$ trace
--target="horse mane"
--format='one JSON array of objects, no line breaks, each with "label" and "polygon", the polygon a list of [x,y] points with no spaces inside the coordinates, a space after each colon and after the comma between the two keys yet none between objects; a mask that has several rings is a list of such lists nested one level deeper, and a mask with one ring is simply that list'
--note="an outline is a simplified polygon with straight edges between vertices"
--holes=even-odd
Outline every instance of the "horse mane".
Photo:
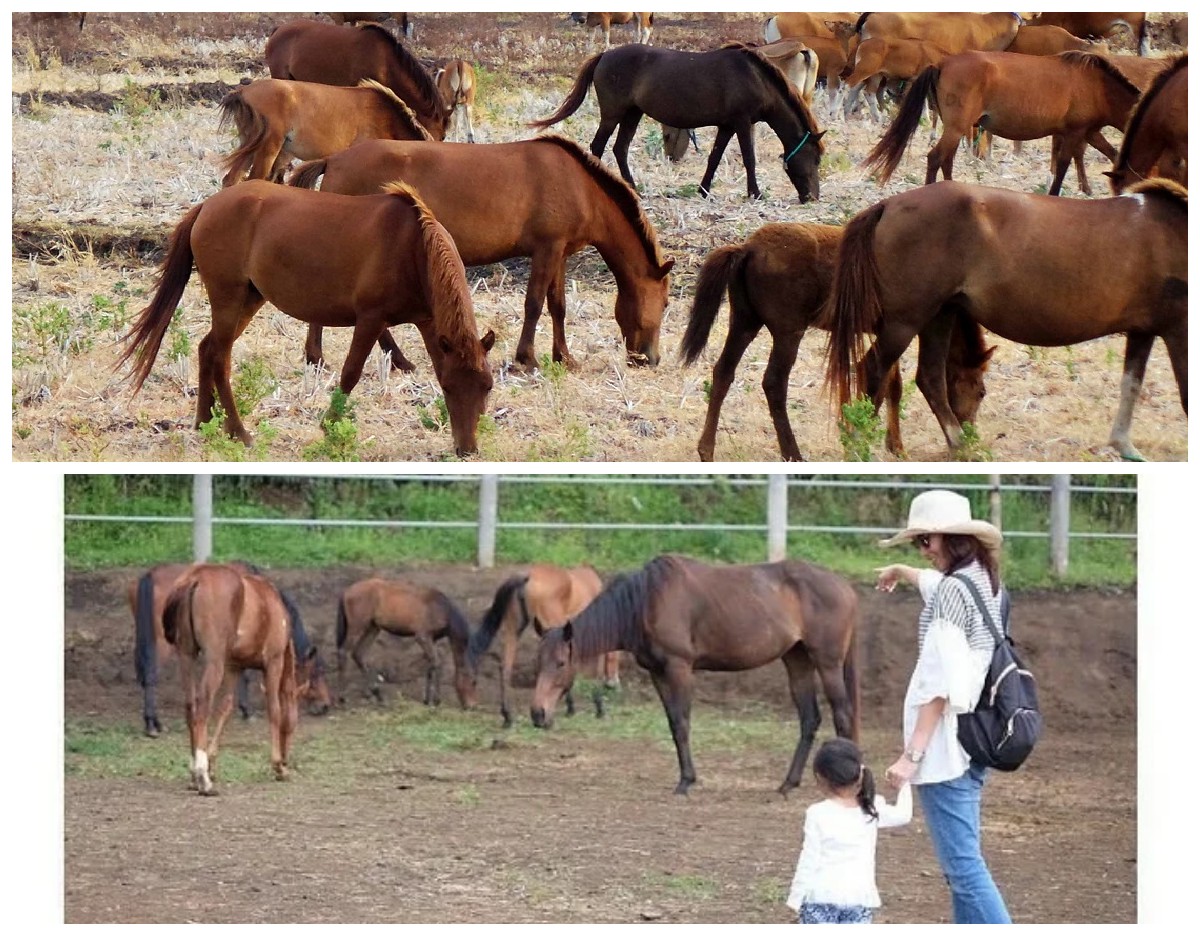
[{"label": "horse mane", "polygon": [[1112,62],[1104,56],[1094,52],[1072,50],[1056,55],[1064,62],[1078,67],[1089,68],[1100,68],[1112,77],[1126,89],[1132,92],[1136,96],[1141,96],[1141,88],[1129,78]]},{"label": "horse mane", "polygon": [[1122,194],[1126,196],[1139,194],[1169,199],[1181,206],[1183,210],[1187,211],[1187,188],[1174,180],[1163,177],[1156,177],[1140,181],[1126,189]]},{"label": "horse mane", "polygon": [[647,257],[655,267],[661,268],[664,262],[654,229],[643,210],[640,199],[635,190],[622,178],[610,171],[600,160],[571,140],[558,134],[541,134],[534,139],[556,145],[574,157],[610,198],[614,201],[642,241]]},{"label": "horse mane", "polygon": [[391,89],[371,78],[365,78],[359,81],[358,87],[371,89],[384,96],[397,112],[407,129],[416,135],[418,139],[433,142],[434,138],[420,122],[415,112]]},{"label": "horse mane", "polygon": [[588,659],[620,647],[636,654],[645,639],[645,620],[651,601],[677,572],[679,557],[664,554],[651,560],[641,570],[617,575],[606,587],[573,621],[573,639],[577,659]]},{"label": "horse mane", "polygon": [[1145,92],[1141,96],[1133,110],[1124,132],[1120,148],[1113,169],[1117,171],[1127,168],[1128,164],[1130,143],[1135,138],[1146,113],[1153,101],[1171,79],[1183,68],[1187,67],[1188,53],[1185,52],[1175,58],[1171,65],[1159,72]]},{"label": "horse mane", "polygon": [[478,629],[472,634],[468,652],[468,663],[474,667],[482,655],[491,645],[509,607],[515,592],[522,589],[529,577],[528,573],[508,578],[498,589],[491,604]]},{"label": "horse mane", "polygon": [[[798,112],[804,125],[809,132],[819,133],[819,126],[815,117],[792,83],[783,72],[753,45],[729,43],[725,48],[745,54],[755,63],[767,78],[772,83],[794,110]],[[824,153],[824,142],[818,138],[818,153]]]},{"label": "horse mane", "polygon": [[356,27],[370,35],[377,35],[392,48],[397,63],[414,85],[423,107],[431,115],[442,114],[445,105],[432,77],[420,62],[408,49],[398,36],[394,36],[385,26],[375,23],[363,23]]}]

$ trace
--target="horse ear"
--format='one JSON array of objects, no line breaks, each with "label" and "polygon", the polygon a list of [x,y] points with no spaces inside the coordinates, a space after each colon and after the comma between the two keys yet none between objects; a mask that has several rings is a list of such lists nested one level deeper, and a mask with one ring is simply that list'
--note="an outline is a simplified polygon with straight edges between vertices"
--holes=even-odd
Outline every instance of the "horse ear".
[{"label": "horse ear", "polygon": [[666,277],[674,267],[675,263],[675,258],[670,258],[661,265],[659,270],[660,278]]},{"label": "horse ear", "polygon": [[992,346],[984,351],[981,358],[981,366],[986,366],[990,361],[995,352],[998,348],[998,346]]},{"label": "horse ear", "polygon": [[485,353],[490,351],[494,345],[495,339],[495,335],[493,330],[489,329],[487,333],[482,337],[481,342]]}]

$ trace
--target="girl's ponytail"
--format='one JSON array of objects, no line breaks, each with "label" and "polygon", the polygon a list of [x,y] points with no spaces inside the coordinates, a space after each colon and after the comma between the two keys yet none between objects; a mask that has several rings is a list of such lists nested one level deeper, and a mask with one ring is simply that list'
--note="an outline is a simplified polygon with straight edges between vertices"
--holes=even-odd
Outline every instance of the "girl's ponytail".
[{"label": "girl's ponytail", "polygon": [[863,764],[861,771],[861,783],[857,799],[864,813],[874,820],[878,820],[878,812],[875,804],[876,786],[872,771]]}]

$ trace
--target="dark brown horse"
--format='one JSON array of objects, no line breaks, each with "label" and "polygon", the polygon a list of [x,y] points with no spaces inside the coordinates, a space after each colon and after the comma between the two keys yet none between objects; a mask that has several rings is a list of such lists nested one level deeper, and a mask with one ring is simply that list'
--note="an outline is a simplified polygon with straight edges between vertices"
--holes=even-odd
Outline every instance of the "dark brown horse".
[{"label": "dark brown horse", "polygon": [[942,134],[927,156],[926,185],[936,180],[939,169],[946,180],[952,178],[953,161],[960,142],[977,126],[1001,138],[1026,141],[1052,135],[1052,181],[1048,194],[1057,195],[1071,161],[1089,142],[1111,160],[1117,152],[1099,133],[1106,126],[1124,127],[1141,90],[1104,56],[1073,51],[1051,56],[1033,56],[1004,52],[969,52],[944,58],[940,66],[927,68],[909,87],[895,119],[864,163],[878,172],[882,183],[891,178],[918,126],[927,99],[935,100],[943,123]]},{"label": "dark brown horse", "polygon": [[358,86],[363,79],[371,79],[388,88],[409,106],[434,139],[443,139],[446,131],[447,114],[431,75],[408,49],[403,41],[382,26],[371,23],[351,29],[314,20],[297,20],[278,27],[267,40],[264,56],[271,76],[275,78],[351,87]]},{"label": "dark brown horse", "polygon": [[315,159],[333,154],[365,139],[432,139],[409,107],[389,89],[367,78],[360,87],[344,87],[271,78],[255,81],[231,91],[221,102],[220,129],[232,123],[237,129],[240,145],[222,162],[224,188],[248,178],[281,182],[291,159]]},{"label": "dark brown horse", "polygon": [[434,641],[446,638],[449,642],[454,662],[456,694],[463,709],[473,707],[477,702],[475,672],[464,663],[471,634],[469,622],[450,599],[438,590],[380,578],[369,578],[349,586],[339,599],[336,624],[339,697],[345,702],[345,668],[347,652],[357,666],[364,681],[364,688],[378,699],[381,694],[377,681],[368,678],[364,655],[381,632],[415,639],[425,655],[427,666],[423,700],[426,705],[440,705],[441,664]]},{"label": "dark brown horse", "polygon": [[1187,188],[1188,123],[1187,54],[1183,53],[1159,75],[1139,100],[1129,120],[1112,172],[1108,173],[1113,192],[1119,194],[1136,181],[1154,177],[1170,178]]},{"label": "dark brown horse", "polygon": [[456,452],[460,455],[476,451],[476,428],[493,383],[486,356],[495,339],[491,331],[479,339],[464,269],[452,240],[411,188],[395,183],[385,194],[356,198],[249,181],[222,191],[191,209],[173,232],[156,294],[124,339],[129,343],[117,366],[134,357],[135,394],[148,376],[191,273],[194,260],[209,296],[213,326],[200,345],[197,427],[211,419],[218,396],[229,435],[251,442],[238,414],[230,382],[232,345],[258,310],[268,301],[290,316],[309,323],[355,328],[339,384],[345,395],[357,384],[370,349],[388,326],[408,321],[419,329],[445,397]]},{"label": "dark brown horse", "polygon": [[[716,248],[707,256],[699,271],[694,301],[681,346],[681,356],[686,366],[694,363],[705,346],[726,291],[730,301],[730,324],[725,344],[713,370],[712,385],[704,428],[697,447],[701,461],[713,461],[720,408],[731,386],[742,355],[765,324],[773,341],[762,384],[784,460],[803,461],[787,415],[788,380],[800,343],[808,326],[825,327],[819,318],[829,296],[842,228],[823,224],[766,224],[744,242]],[[947,364],[947,384],[952,409],[960,422],[973,422],[985,392],[984,375],[994,349],[985,347],[981,328],[967,316],[959,315],[954,325]],[[890,405],[886,445],[892,453],[903,454],[900,426],[901,378],[898,363],[886,376],[886,394]]]},{"label": "dark brown horse", "polygon": [[[830,302],[831,332],[827,380],[842,403],[864,392],[879,403],[883,377],[915,337],[920,336],[918,383],[953,450],[961,440],[961,425],[949,406],[943,374],[949,338],[945,312],[962,311],[993,333],[1026,346],[1063,346],[1122,332],[1127,335],[1121,398],[1109,443],[1126,459],[1141,459],[1128,434],[1154,338],[1163,337],[1187,412],[1187,193],[1173,181],[1157,180],[1137,184],[1121,197],[1097,200],[1061,199],[956,183],[943,183],[898,194],[859,214],[845,227]],[[863,358],[861,335],[876,332],[876,343]]]},{"label": "dark brown horse", "polygon": [[[559,627],[582,611],[602,590],[603,584],[596,570],[586,565],[568,568],[545,564],[534,564],[521,574],[508,578],[496,591],[494,599],[479,628],[472,636],[468,654],[468,664],[474,669],[499,632],[501,637],[500,707],[505,727],[511,727],[513,720],[507,697],[520,636],[531,623],[539,638],[550,628]],[[606,687],[619,686],[619,653],[614,652],[584,663],[587,675],[592,678],[602,676]],[[569,715],[574,713],[574,700],[568,688],[566,700]],[[597,716],[602,715],[602,694],[596,693]]]},{"label": "dark brown horse", "polygon": [[[269,581],[238,566],[203,564],[191,567],[178,578],[166,600],[162,616],[164,636],[178,651],[192,759],[191,772],[193,786],[201,795],[213,795],[220,737],[234,706],[233,683],[246,668],[262,669],[271,741],[270,762],[278,780],[287,780],[291,741],[298,717],[296,695],[296,661],[286,608],[276,588]],[[216,722],[210,741],[208,733],[209,721],[215,714]]]},{"label": "dark brown horse", "polygon": [[614,130],[618,130],[613,152],[623,177],[634,185],[626,156],[643,113],[669,127],[688,128],[717,126],[717,134],[699,190],[706,197],[728,142],[736,133],[746,171],[748,197],[760,198],[755,171],[754,124],[765,120],[782,143],[784,168],[802,203],[819,198],[818,166],[823,149],[821,130],[799,94],[779,69],[749,46],[739,46],[695,54],[631,43],[589,58],[582,67],[566,100],[554,114],[529,126],[547,128],[573,114],[583,102],[589,86],[594,83],[600,110],[600,122],[590,148],[594,156],[601,157]]},{"label": "dark brown horse", "polygon": [[[565,335],[566,259],[589,244],[595,247],[612,271],[618,286],[614,310],[631,362],[658,364],[658,335],[669,294],[669,273],[675,261],[663,259],[653,229],[633,190],[574,143],[552,134],[535,139],[513,143],[476,145],[369,141],[322,161],[300,165],[291,179],[292,186],[313,187],[324,172],[323,191],[357,195],[375,192],[385,183],[399,179],[415,188],[452,237],[466,265],[479,265],[527,255],[532,261],[525,301],[525,318],[515,357],[518,365],[535,367],[534,339],[543,304],[548,307],[553,327],[553,360],[574,366]],[[320,334],[310,329],[308,359],[320,358]]]},{"label": "dark brown horse", "polygon": [[[135,624],[135,671],[138,684],[142,687],[144,731],[149,737],[157,737],[162,729],[157,710],[156,692],[160,667],[174,655],[174,647],[166,639],[163,631],[162,612],[168,595],[177,579],[193,566],[186,564],[159,564],[146,571],[128,588],[128,597]],[[325,664],[317,648],[308,637],[299,610],[286,592],[280,591],[280,597],[287,611],[297,668],[297,697],[308,701],[310,714],[321,715],[328,711],[331,701],[325,677]],[[252,669],[245,669],[237,685],[237,703],[243,717],[250,717],[249,685]],[[262,574],[255,566],[235,562],[236,566],[254,574]]]}]

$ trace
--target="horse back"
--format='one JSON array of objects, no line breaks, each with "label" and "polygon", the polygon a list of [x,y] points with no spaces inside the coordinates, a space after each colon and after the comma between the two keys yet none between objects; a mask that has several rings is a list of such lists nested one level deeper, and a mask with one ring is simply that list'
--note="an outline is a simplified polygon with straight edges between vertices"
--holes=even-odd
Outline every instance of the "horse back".
[{"label": "horse back", "polygon": [[345,29],[338,25],[312,20],[297,20],[278,27],[266,41],[265,60],[272,77],[340,86],[355,86],[364,78],[371,78],[384,84],[388,83],[387,45],[370,30]]}]

